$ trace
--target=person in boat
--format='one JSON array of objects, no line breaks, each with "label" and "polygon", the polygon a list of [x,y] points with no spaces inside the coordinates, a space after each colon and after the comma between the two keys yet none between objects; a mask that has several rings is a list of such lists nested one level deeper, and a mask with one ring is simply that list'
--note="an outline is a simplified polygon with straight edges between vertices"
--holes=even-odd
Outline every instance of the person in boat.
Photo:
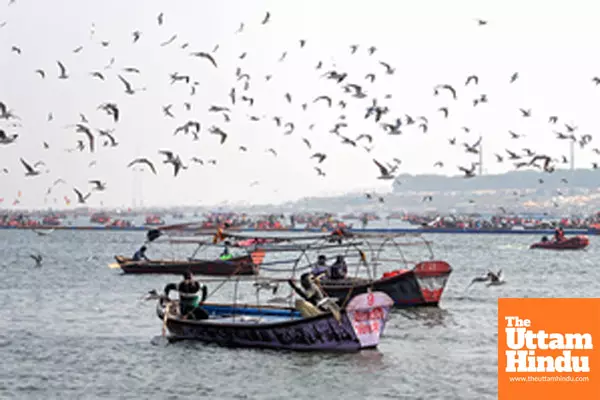
[{"label": "person in boat", "polygon": [[142,261],[142,260],[146,261],[150,261],[145,254],[147,248],[144,244],[139,250],[135,252],[132,258],[132,261]]},{"label": "person in boat", "polygon": [[300,280],[301,288],[299,288],[291,279],[287,281],[289,284],[299,296],[316,307],[318,303],[325,298],[325,296],[319,287],[315,284],[314,280],[315,276],[310,273],[306,273],[301,275]]},{"label": "person in boat", "polygon": [[555,233],[554,238],[556,242],[560,242],[560,241],[564,240],[564,232],[562,228],[563,227],[559,227],[555,229]]},{"label": "person in boat", "polygon": [[168,298],[170,290],[177,290],[179,294],[180,313],[183,319],[190,319],[199,320],[208,319],[209,317],[208,313],[199,305],[204,302],[207,296],[207,288],[194,279],[192,274],[190,271],[186,271],[183,275],[183,280],[177,285],[170,283],[164,288],[165,297]]},{"label": "person in boat", "polygon": [[327,260],[325,255],[322,254],[318,256],[318,258],[317,263],[312,267],[311,274],[314,276],[318,276],[322,274],[327,272],[328,270],[326,263]]},{"label": "person in boat", "polygon": [[335,262],[328,268],[328,278],[333,280],[344,279],[347,274],[347,265],[343,256],[338,255]]},{"label": "person in boat", "polygon": [[230,242],[226,242],[223,251],[219,257],[220,260],[224,261],[231,260],[233,257],[229,249]]},{"label": "person in boat", "polygon": [[304,273],[300,278],[302,288],[298,288],[292,280],[288,280],[289,284],[302,299],[303,300],[296,300],[296,309],[305,317],[312,317],[320,314],[320,312],[332,312],[336,319],[340,320],[340,308],[335,299],[328,298],[314,281],[315,277],[310,273]]}]

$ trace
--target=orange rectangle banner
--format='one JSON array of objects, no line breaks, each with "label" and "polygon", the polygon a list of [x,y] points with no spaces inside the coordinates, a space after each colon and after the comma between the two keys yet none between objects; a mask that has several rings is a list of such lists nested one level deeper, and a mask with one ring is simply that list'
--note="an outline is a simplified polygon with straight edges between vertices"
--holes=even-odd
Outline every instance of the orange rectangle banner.
[{"label": "orange rectangle banner", "polygon": [[593,400],[600,399],[600,298],[500,298],[498,303],[498,400],[562,399]]}]

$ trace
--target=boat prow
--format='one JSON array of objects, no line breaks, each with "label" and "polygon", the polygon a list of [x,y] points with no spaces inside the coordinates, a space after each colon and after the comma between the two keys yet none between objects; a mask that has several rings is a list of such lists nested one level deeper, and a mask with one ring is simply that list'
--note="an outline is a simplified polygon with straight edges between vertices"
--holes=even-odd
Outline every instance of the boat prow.
[{"label": "boat prow", "polygon": [[[195,340],[207,343],[213,343],[228,347],[266,348],[270,349],[304,351],[356,352],[365,349],[374,348],[378,345],[394,300],[382,292],[370,292],[353,297],[346,307],[337,315],[327,312],[319,312],[315,315],[306,316],[292,308],[265,307],[263,312],[261,306],[233,305],[221,305],[218,313],[209,313],[209,318],[202,320],[190,320],[181,318],[176,302],[162,298],[157,305],[157,315],[163,322],[172,340]],[[206,308],[209,312],[212,306],[206,303]]]}]

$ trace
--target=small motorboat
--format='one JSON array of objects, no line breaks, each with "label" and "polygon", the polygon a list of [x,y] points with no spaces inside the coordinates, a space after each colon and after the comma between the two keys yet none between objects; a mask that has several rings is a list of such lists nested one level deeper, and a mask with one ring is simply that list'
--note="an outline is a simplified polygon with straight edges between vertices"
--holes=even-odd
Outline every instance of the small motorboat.
[{"label": "small motorboat", "polygon": [[[307,302],[295,308],[249,305],[222,305],[216,309],[207,303],[201,306],[208,313],[208,318],[197,320],[180,318],[178,303],[161,295],[157,305],[157,315],[163,322],[163,326],[169,333],[168,339],[172,341],[185,340],[193,340],[230,347],[262,348],[281,350],[341,352],[353,352],[376,347],[385,326],[393,300],[383,292],[369,292],[354,297],[345,308],[336,313],[322,311]],[[304,308],[308,305],[310,309]]]},{"label": "small motorboat", "polygon": [[530,246],[530,249],[540,249],[563,250],[577,250],[586,248],[589,244],[589,240],[587,236],[582,235],[578,235],[570,238],[565,238],[561,240],[557,241],[553,240],[548,240],[548,237],[543,237],[541,242],[535,243]]}]

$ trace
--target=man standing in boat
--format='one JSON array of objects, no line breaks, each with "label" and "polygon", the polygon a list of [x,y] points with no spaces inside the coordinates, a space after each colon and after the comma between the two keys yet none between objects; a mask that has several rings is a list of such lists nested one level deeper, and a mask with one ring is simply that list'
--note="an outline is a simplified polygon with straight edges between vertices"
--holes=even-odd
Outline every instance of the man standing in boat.
[{"label": "man standing in boat", "polygon": [[225,242],[225,246],[219,258],[220,260],[225,261],[230,260],[234,257],[233,256],[229,250],[229,246],[230,244],[229,242]]},{"label": "man standing in boat", "polygon": [[[165,296],[168,297],[170,290],[177,290],[179,294],[180,313],[183,319],[191,319],[200,320],[209,318],[208,314],[200,305],[206,299],[207,293],[207,288],[194,279],[190,271],[186,271],[183,276],[184,280],[177,285],[172,283],[167,285],[165,288]],[[200,298],[200,291],[202,291],[202,298]]]}]

